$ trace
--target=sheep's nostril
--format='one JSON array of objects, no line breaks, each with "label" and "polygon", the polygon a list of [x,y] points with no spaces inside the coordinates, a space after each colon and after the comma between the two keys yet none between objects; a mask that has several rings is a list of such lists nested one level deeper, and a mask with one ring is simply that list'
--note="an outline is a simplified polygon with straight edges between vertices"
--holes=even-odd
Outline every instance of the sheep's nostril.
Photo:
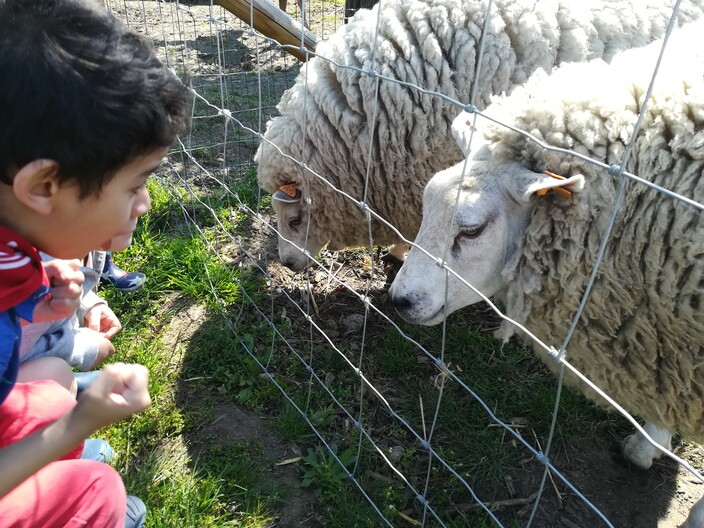
[{"label": "sheep's nostril", "polygon": [[392,296],[391,299],[393,306],[399,311],[407,311],[412,306],[412,302],[408,296]]},{"label": "sheep's nostril", "polygon": [[287,260],[289,259],[282,261],[282,264],[293,271],[298,271],[298,267],[296,262],[293,260]]}]

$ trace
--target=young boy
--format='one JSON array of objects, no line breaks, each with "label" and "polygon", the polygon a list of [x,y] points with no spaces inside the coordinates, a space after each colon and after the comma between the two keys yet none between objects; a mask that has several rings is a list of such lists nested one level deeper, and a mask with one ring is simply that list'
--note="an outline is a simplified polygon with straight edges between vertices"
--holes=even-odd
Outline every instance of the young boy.
[{"label": "young boy", "polygon": [[[0,225],[6,229],[3,240],[7,247],[36,263],[35,248],[60,259],[80,259],[96,248],[108,251],[134,231],[138,217],[149,209],[149,198],[144,183],[156,168],[176,135],[188,127],[188,90],[159,62],[143,38],[114,19],[96,0],[0,0]],[[0,396],[0,527],[85,526],[120,528],[143,522],[125,519],[126,495],[119,475],[107,464],[77,459],[82,440],[96,430],[149,406],[146,369],[138,365],[113,364],[105,367],[99,378],[75,404],[68,391],[52,381],[14,382],[20,319],[40,315],[40,319],[63,317],[75,310],[82,280],[80,273],[70,265],[57,269],[48,268],[50,281],[30,274],[29,284],[14,291],[11,304],[4,307],[0,349],[9,356],[0,362],[0,376],[7,393]],[[13,281],[0,278],[0,299],[8,299]],[[49,283],[51,298],[47,300],[41,288]],[[7,267],[0,265],[0,277],[6,277]]]}]

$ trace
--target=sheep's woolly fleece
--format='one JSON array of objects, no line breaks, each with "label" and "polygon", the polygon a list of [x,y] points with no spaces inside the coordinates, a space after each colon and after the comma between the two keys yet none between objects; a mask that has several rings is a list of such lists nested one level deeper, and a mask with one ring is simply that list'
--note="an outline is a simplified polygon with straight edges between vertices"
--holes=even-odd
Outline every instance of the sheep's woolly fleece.
[{"label": "sheep's woolly fleece", "polygon": [[[688,438],[704,441],[704,214],[695,208],[628,179],[622,204],[586,309],[567,348],[566,359],[631,412],[670,430],[677,428]],[[493,125],[485,134],[497,160],[518,159],[534,170],[546,169],[562,175],[585,174],[586,188],[570,201],[544,198],[535,208],[515,258],[504,272],[508,284],[507,313],[545,342],[559,347],[577,310],[613,206],[620,180],[601,169],[571,156],[550,153],[510,130]],[[488,113],[555,146],[573,150],[611,165],[620,163],[640,111],[660,47],[659,43],[642,49],[623,52],[609,66],[602,61],[565,65],[549,75],[535,74],[527,84],[489,107]],[[704,202],[704,54],[699,44],[704,25],[698,22],[675,32],[666,52],[627,170],[638,176],[700,203]],[[505,325],[506,337],[514,331],[513,325]],[[554,370],[558,365],[546,358]]]},{"label": "sheep's woolly fleece", "polygon": [[[463,156],[451,136],[450,125],[461,109],[437,96],[425,94],[412,87],[381,79],[376,99],[376,78],[360,71],[375,71],[386,77],[438,92],[458,101],[469,102],[486,8],[484,0],[382,0],[374,9],[360,11],[329,40],[318,45],[319,56],[308,61],[277,107],[281,115],[270,121],[257,156],[260,187],[273,194],[280,185],[295,182],[312,203],[301,202],[306,216],[311,206],[311,229],[318,232],[317,240],[330,240],[330,249],[369,244],[369,233],[365,215],[352,201],[331,190],[331,186],[363,201],[370,143],[373,155],[365,203],[412,241],[420,225],[422,190],[432,174],[459,161]],[[550,69],[557,63],[603,57],[608,61],[616,51],[643,45],[662,36],[672,11],[674,0],[596,0],[575,2],[571,0],[498,0],[493,4],[475,103],[484,109],[491,94],[500,94],[525,81],[537,68]],[[699,0],[682,3],[679,24],[699,18],[704,8]],[[374,243],[381,245],[399,242],[397,235],[374,222]],[[303,163],[327,181],[313,176],[277,150]],[[375,36],[379,14],[379,34]]]}]

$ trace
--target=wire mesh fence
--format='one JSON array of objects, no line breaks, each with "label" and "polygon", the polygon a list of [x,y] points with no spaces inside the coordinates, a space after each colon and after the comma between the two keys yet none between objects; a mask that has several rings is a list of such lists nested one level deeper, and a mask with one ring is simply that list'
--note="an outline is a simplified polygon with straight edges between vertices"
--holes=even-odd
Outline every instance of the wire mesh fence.
[{"label": "wire mesh fence", "polygon": [[[354,485],[375,511],[380,525],[459,526],[636,526],[615,517],[624,511],[598,502],[599,492],[581,489],[601,480],[616,489],[607,470],[586,458],[577,472],[567,457],[550,452],[554,436],[569,425],[574,395],[561,392],[564,369],[580,377],[642,432],[641,424],[571,364],[568,345],[589,298],[628,181],[648,186],[700,214],[703,205],[694,197],[678,194],[626,171],[634,143],[624,138],[626,149],[619,164],[596,163],[605,175],[622,181],[599,252],[592,256],[592,273],[558,342],[543,342],[528,328],[513,320],[560,367],[557,384],[531,355],[513,342],[506,346],[486,335],[510,318],[480,291],[483,303],[434,328],[411,325],[400,319],[387,297],[394,270],[382,260],[376,246],[392,232],[411,245],[414,239],[371,204],[388,190],[375,188],[374,174],[401,149],[422,156],[412,141],[382,127],[386,115],[404,111],[389,104],[392,84],[419,106],[411,108],[417,120],[438,119],[429,126],[428,141],[444,154],[422,169],[428,177],[462,158],[453,141],[447,116],[468,109],[472,119],[502,122],[483,110],[504,65],[482,55],[517,28],[498,27],[494,15],[510,10],[508,3],[476,3],[481,16],[466,24],[474,33],[471,67],[446,73],[430,62],[410,63],[425,75],[402,76],[373,55],[342,63],[326,59],[339,80],[328,85],[347,96],[350,106],[360,105],[371,118],[349,133],[362,157],[363,187],[342,186],[315,163],[320,151],[336,146],[324,136],[353,126],[341,115],[322,125],[303,115],[299,130],[291,129],[299,157],[264,136],[268,121],[279,114],[275,106],[287,92],[303,99],[303,109],[327,94],[291,88],[298,82],[305,86],[323,82],[320,66],[308,68],[269,36],[261,34],[217,4],[144,1],[106,1],[109,10],[153,39],[162,59],[191,87],[193,94],[193,127],[168,157],[167,172],[159,178],[176,197],[188,225],[219,258],[230,279],[242,286],[238,302],[216,299],[236,341],[250,356],[253,368],[305,419],[321,446],[309,454],[311,467],[323,466]],[[273,215],[269,194],[256,189],[254,156],[261,143],[269,146],[269,155],[285,158],[292,174],[277,183],[296,183],[305,196],[304,173],[311,188],[332,190],[308,196],[319,201],[332,194],[330,209],[343,201],[365,218],[366,247],[351,251],[307,251],[313,217],[303,218],[302,244],[281,227],[287,219]],[[325,0],[302,6],[290,2],[286,8],[295,20],[303,20],[321,42],[342,31],[350,6]],[[440,233],[442,251],[435,255],[415,245],[445,271],[444,296],[447,307],[451,276],[469,291],[475,288],[447,263],[454,235]],[[296,274],[277,263],[276,236],[285,238],[313,264]],[[648,40],[675,32],[677,16],[696,18],[697,5],[662,7],[663,18]],[[374,94],[370,101],[355,100],[345,91],[345,74]],[[381,27],[376,16],[386,5],[383,0],[367,21],[374,43],[393,28]],[[541,421],[532,414],[538,392],[553,410],[554,419]],[[245,327],[256,320],[268,329],[269,342],[255,340]],[[696,481],[704,481],[687,460],[667,452]],[[232,207],[225,211],[212,207],[211,195],[227,196]],[[327,153],[342,173],[349,171],[350,160]],[[547,152],[558,152],[548,139],[529,138]],[[334,57],[346,57],[345,40],[337,40]],[[527,68],[509,78],[515,85],[532,73]],[[402,183],[419,200],[423,185]],[[428,47],[430,40],[407,42],[411,49]],[[576,498],[570,514],[563,509],[565,497]],[[687,345],[696,358],[700,343]],[[589,440],[572,439],[584,450]],[[610,58],[616,52],[604,47],[603,57]],[[648,94],[638,114],[646,115]],[[521,46],[520,40],[507,38],[510,46]],[[448,83],[428,81],[448,75]],[[701,254],[693,254],[690,262],[701,262]],[[593,414],[586,419],[604,420],[603,415]],[[379,63],[377,70],[358,66]],[[592,483],[582,473],[592,469]],[[387,234],[375,238],[380,225]],[[545,3],[546,12],[558,4]]]}]

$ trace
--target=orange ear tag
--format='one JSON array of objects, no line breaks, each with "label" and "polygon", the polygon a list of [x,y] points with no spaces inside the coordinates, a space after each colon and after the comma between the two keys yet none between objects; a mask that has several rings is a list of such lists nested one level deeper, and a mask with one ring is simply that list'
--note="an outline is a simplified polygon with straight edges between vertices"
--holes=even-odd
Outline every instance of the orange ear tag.
[{"label": "orange ear tag", "polygon": [[302,193],[297,187],[295,182],[281,185],[278,189],[272,196],[273,200],[285,203],[295,203],[300,201],[302,197]]},{"label": "orange ear tag", "polygon": [[296,196],[297,192],[297,188],[296,183],[288,183],[290,184],[285,184],[280,186],[278,189],[286,194],[290,197],[293,198]]},{"label": "orange ear tag", "polygon": [[[563,198],[568,199],[572,196],[572,193],[568,190],[562,187],[556,187],[552,188],[547,188],[538,190],[535,194],[542,197],[546,195],[548,191],[552,190]],[[553,178],[560,180],[565,180],[566,178],[546,170],[543,173]]]}]

